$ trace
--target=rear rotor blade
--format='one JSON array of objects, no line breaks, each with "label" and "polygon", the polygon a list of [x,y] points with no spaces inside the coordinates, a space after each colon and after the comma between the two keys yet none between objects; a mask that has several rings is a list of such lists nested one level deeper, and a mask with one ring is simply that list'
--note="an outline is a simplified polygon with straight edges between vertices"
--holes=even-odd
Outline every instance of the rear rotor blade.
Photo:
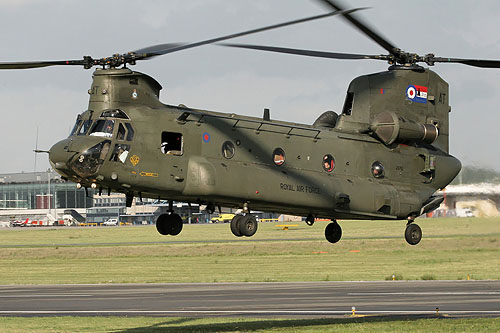
[{"label": "rear rotor blade", "polygon": [[483,68],[500,68],[500,60],[495,60],[475,59],[471,59],[451,58],[435,57],[429,59],[431,63],[437,62],[444,63],[458,63],[471,66]]},{"label": "rear rotor blade", "polygon": [[170,44],[162,44],[141,49],[134,51],[136,59],[144,59],[175,52],[191,48],[214,43],[234,38],[256,33],[274,29],[305,22],[337,15],[352,13],[359,10],[365,9],[367,8],[355,8],[355,9],[335,11],[326,14],[318,15],[277,24],[233,34],[211,39],[185,45],[171,47]]},{"label": "rear rotor blade", "polygon": [[306,56],[324,58],[334,59],[355,60],[367,59],[384,60],[388,60],[389,56],[379,55],[368,55],[360,54],[340,53],[320,51],[309,50],[279,47],[245,44],[220,43],[220,45],[231,47],[250,49],[260,50],[273,52],[290,54]]},{"label": "rear rotor blade", "polygon": [[398,49],[394,45],[377,33],[365,23],[360,20],[356,18],[348,12],[344,12],[341,6],[336,1],[330,0],[318,0],[330,8],[332,8],[338,11],[342,11],[343,17],[347,20],[366,35],[393,55],[398,55]]}]

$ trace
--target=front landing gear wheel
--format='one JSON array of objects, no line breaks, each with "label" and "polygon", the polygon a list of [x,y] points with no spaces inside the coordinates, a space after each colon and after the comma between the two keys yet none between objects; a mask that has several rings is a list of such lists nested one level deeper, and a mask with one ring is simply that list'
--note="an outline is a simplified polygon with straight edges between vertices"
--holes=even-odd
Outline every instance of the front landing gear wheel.
[{"label": "front landing gear wheel", "polygon": [[310,213],[306,218],[305,221],[306,224],[310,226],[314,226],[313,225],[315,221],[314,215],[313,217]]},{"label": "front landing gear wheel", "polygon": [[339,224],[335,221],[331,222],[333,223],[328,224],[326,228],[325,229],[325,236],[327,240],[331,243],[336,243],[341,239],[342,235],[342,230]]},{"label": "front landing gear wheel", "polygon": [[174,236],[179,234],[182,231],[183,225],[181,217],[177,214],[174,213],[170,214],[163,214],[159,216],[156,222],[156,227],[158,232],[163,235],[170,235]]},{"label": "front landing gear wheel", "polygon": [[411,245],[415,245],[419,243],[422,237],[422,232],[420,227],[416,224],[411,223],[407,225],[405,232],[405,238],[407,242]]},{"label": "front landing gear wheel", "polygon": [[243,236],[240,231],[240,222],[244,216],[242,215],[235,215],[232,219],[230,223],[231,232],[236,236],[239,237]]}]

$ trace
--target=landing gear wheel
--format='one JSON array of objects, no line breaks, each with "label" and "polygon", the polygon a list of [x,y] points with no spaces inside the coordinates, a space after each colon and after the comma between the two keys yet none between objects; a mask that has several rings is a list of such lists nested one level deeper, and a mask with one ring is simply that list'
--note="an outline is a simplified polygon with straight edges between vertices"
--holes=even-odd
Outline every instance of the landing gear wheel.
[{"label": "landing gear wheel", "polygon": [[170,216],[169,227],[169,231],[170,235],[175,236],[179,234],[182,230],[183,226],[182,218],[177,214],[171,214]]},{"label": "landing gear wheel", "polygon": [[167,222],[169,215],[167,214],[162,214],[157,218],[156,225],[157,231],[162,235],[169,235],[169,232],[167,224],[169,223]]},{"label": "landing gear wheel", "polygon": [[183,225],[181,217],[177,214],[174,213],[170,214],[163,214],[159,216],[156,222],[156,227],[158,232],[163,235],[170,235],[174,236],[179,234],[182,231]]},{"label": "landing gear wheel", "polygon": [[325,236],[327,240],[331,243],[337,243],[341,238],[342,234],[342,230],[339,224],[335,221],[331,222],[333,223],[329,223],[325,229]]},{"label": "landing gear wheel", "polygon": [[241,235],[249,237],[253,236],[256,232],[258,227],[258,223],[255,217],[251,214],[243,215],[239,222],[239,231]]},{"label": "landing gear wheel", "polygon": [[313,215],[310,214],[306,217],[305,222],[306,224],[310,226],[314,226],[313,225],[315,221],[315,219]]},{"label": "landing gear wheel", "polygon": [[230,223],[231,232],[236,236],[239,237],[243,236],[240,231],[240,222],[243,217],[244,219],[244,216],[242,215],[235,215],[232,219]]},{"label": "landing gear wheel", "polygon": [[411,245],[415,245],[419,243],[422,237],[422,232],[420,227],[416,224],[411,223],[413,224],[408,224],[405,231],[405,238],[407,242]]}]

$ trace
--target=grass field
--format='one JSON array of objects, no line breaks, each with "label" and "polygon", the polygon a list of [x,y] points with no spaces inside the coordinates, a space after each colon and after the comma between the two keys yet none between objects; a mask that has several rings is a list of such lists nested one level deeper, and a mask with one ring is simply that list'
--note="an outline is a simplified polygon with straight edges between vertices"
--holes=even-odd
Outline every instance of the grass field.
[{"label": "grass field", "polygon": [[133,317],[129,318],[115,317],[82,317],[4,318],[0,318],[0,332],[123,332],[135,333],[144,332],[291,332],[413,332],[497,332],[500,325],[500,319],[496,318],[453,319],[441,318],[428,319],[406,318],[374,317],[331,319],[313,319],[225,318],[167,318]]},{"label": "grass field", "polygon": [[[318,222],[311,228],[302,223],[287,230],[276,227],[276,223],[261,223],[255,236],[249,239],[232,237],[228,224],[208,225],[185,225],[182,233],[176,237],[160,236],[153,226],[131,227],[38,229],[0,229],[0,284],[116,283],[145,282],[307,281],[342,280],[385,280],[395,274],[398,279],[475,279],[500,279],[500,219],[422,219],[417,222],[422,227],[424,238],[418,246],[409,246],[403,238],[405,222],[369,221],[342,221],[343,239],[337,244],[328,244],[323,235],[326,222]],[[270,332],[370,332],[374,331],[393,332],[490,332],[499,331],[500,318],[477,318],[453,319],[442,317],[437,319],[376,317],[329,319],[225,318],[92,317],[44,317],[38,318],[0,317],[0,332]]]},{"label": "grass field", "polygon": [[284,231],[273,223],[260,223],[258,233],[252,238],[237,238],[232,235],[227,224],[203,225],[186,225],[178,237],[160,236],[153,226],[131,227],[37,229],[33,228],[0,230],[0,284],[116,283],[201,282],[270,281],[381,280],[395,276],[399,279],[470,279],[500,279],[500,219],[421,219],[418,223],[422,228],[424,237],[418,246],[408,246],[403,237],[405,222],[371,221],[342,221],[343,239],[337,244],[328,244],[323,235],[326,222],[317,222],[312,228],[300,222],[297,226]]}]

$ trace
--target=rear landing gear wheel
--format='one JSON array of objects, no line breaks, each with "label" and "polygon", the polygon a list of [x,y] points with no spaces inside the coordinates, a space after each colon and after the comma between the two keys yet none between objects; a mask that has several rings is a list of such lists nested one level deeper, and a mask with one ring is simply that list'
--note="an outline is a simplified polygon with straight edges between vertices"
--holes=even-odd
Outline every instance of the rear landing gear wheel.
[{"label": "rear landing gear wheel", "polygon": [[178,214],[171,214],[170,217],[171,217],[170,224],[170,235],[175,236],[179,234],[182,230],[183,226],[182,219]]},{"label": "rear landing gear wheel", "polygon": [[407,225],[405,232],[405,238],[407,242],[411,245],[415,245],[419,243],[422,237],[422,232],[420,227],[416,224],[411,223]]},{"label": "rear landing gear wheel", "polygon": [[156,225],[157,231],[162,235],[168,235],[169,233],[167,226],[168,222],[167,222],[169,214],[162,214],[157,218]]},{"label": "rear landing gear wheel", "polygon": [[243,216],[242,217],[239,222],[239,230],[241,235],[249,237],[253,236],[256,232],[258,227],[258,223],[255,217],[251,214],[247,214]]},{"label": "rear landing gear wheel", "polygon": [[341,239],[342,235],[342,230],[339,224],[334,220],[333,219],[331,224],[330,222],[325,229],[325,236],[327,240],[331,243],[336,243]]},{"label": "rear landing gear wheel", "polygon": [[306,217],[305,222],[306,224],[310,226],[314,226],[313,225],[315,221],[314,215],[310,214]]},{"label": "rear landing gear wheel", "polygon": [[232,219],[230,223],[231,232],[236,236],[239,237],[243,236],[240,231],[240,223],[241,219],[245,216],[241,215],[235,215]]},{"label": "rear landing gear wheel", "polygon": [[173,213],[169,214],[163,214],[159,216],[156,222],[156,227],[158,232],[163,235],[170,235],[174,236],[179,234],[182,231],[183,225],[181,217],[178,214]]}]

